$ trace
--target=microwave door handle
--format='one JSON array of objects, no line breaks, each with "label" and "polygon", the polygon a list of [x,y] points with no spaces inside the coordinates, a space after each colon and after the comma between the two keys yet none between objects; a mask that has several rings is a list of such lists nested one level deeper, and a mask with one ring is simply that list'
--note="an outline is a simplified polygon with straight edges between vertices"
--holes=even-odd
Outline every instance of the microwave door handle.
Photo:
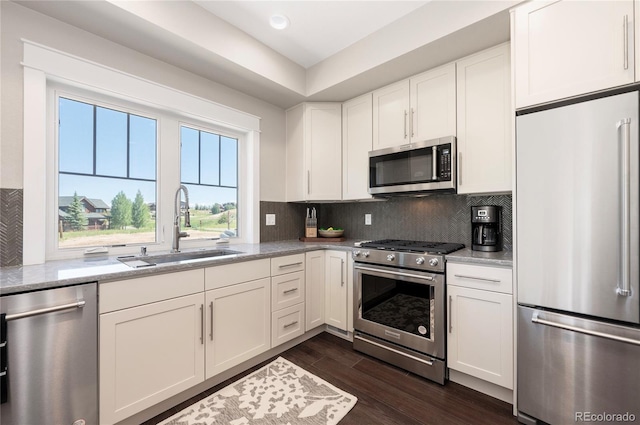
[{"label": "microwave door handle", "polygon": [[438,157],[438,153],[437,146],[432,146],[432,180],[436,181],[438,178],[437,171]]}]

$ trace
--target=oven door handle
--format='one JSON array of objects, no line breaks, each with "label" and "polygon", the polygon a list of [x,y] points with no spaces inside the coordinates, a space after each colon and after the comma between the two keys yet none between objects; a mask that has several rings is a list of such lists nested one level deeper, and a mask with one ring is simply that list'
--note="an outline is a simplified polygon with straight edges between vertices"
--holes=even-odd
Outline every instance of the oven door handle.
[{"label": "oven door handle", "polygon": [[413,274],[409,273],[405,273],[397,271],[380,270],[380,269],[366,267],[360,266],[355,267],[356,270],[361,270],[388,274],[407,277],[421,279],[431,281],[435,281],[435,278],[431,276],[426,276]]}]

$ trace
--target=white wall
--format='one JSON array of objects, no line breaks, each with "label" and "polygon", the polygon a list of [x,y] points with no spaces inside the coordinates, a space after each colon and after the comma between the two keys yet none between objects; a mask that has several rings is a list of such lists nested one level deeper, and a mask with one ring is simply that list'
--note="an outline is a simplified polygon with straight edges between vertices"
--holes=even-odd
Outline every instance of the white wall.
[{"label": "white wall", "polygon": [[11,2],[1,1],[0,25],[2,29],[0,66],[1,70],[0,141],[0,181],[3,188],[23,188],[23,70],[21,64],[23,47],[22,38],[46,45],[123,71],[261,117],[261,200],[272,201],[285,201],[285,171],[284,167],[285,147],[285,114],[283,109],[270,104],[114,43]]}]

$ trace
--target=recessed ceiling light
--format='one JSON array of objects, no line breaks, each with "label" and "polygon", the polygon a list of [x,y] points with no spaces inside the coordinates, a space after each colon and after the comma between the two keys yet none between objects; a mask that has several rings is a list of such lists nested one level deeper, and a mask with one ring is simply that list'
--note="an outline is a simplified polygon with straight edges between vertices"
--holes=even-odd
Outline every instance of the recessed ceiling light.
[{"label": "recessed ceiling light", "polygon": [[278,14],[275,14],[271,16],[270,21],[270,25],[274,28],[280,30],[285,29],[289,26],[290,22],[288,18],[286,16]]}]

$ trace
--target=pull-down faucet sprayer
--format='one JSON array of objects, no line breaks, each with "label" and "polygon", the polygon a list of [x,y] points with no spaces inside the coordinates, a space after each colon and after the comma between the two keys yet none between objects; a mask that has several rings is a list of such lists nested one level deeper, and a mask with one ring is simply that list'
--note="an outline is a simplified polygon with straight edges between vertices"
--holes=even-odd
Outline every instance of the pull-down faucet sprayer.
[{"label": "pull-down faucet sprayer", "polygon": [[190,223],[189,202],[189,198],[188,189],[184,185],[180,185],[175,194],[174,211],[173,239],[171,252],[175,253],[180,251],[179,248],[179,244],[180,238],[186,237],[190,236],[186,232],[182,232],[180,227],[181,201],[180,192],[183,191],[185,196],[185,220],[184,227],[191,227]]}]

